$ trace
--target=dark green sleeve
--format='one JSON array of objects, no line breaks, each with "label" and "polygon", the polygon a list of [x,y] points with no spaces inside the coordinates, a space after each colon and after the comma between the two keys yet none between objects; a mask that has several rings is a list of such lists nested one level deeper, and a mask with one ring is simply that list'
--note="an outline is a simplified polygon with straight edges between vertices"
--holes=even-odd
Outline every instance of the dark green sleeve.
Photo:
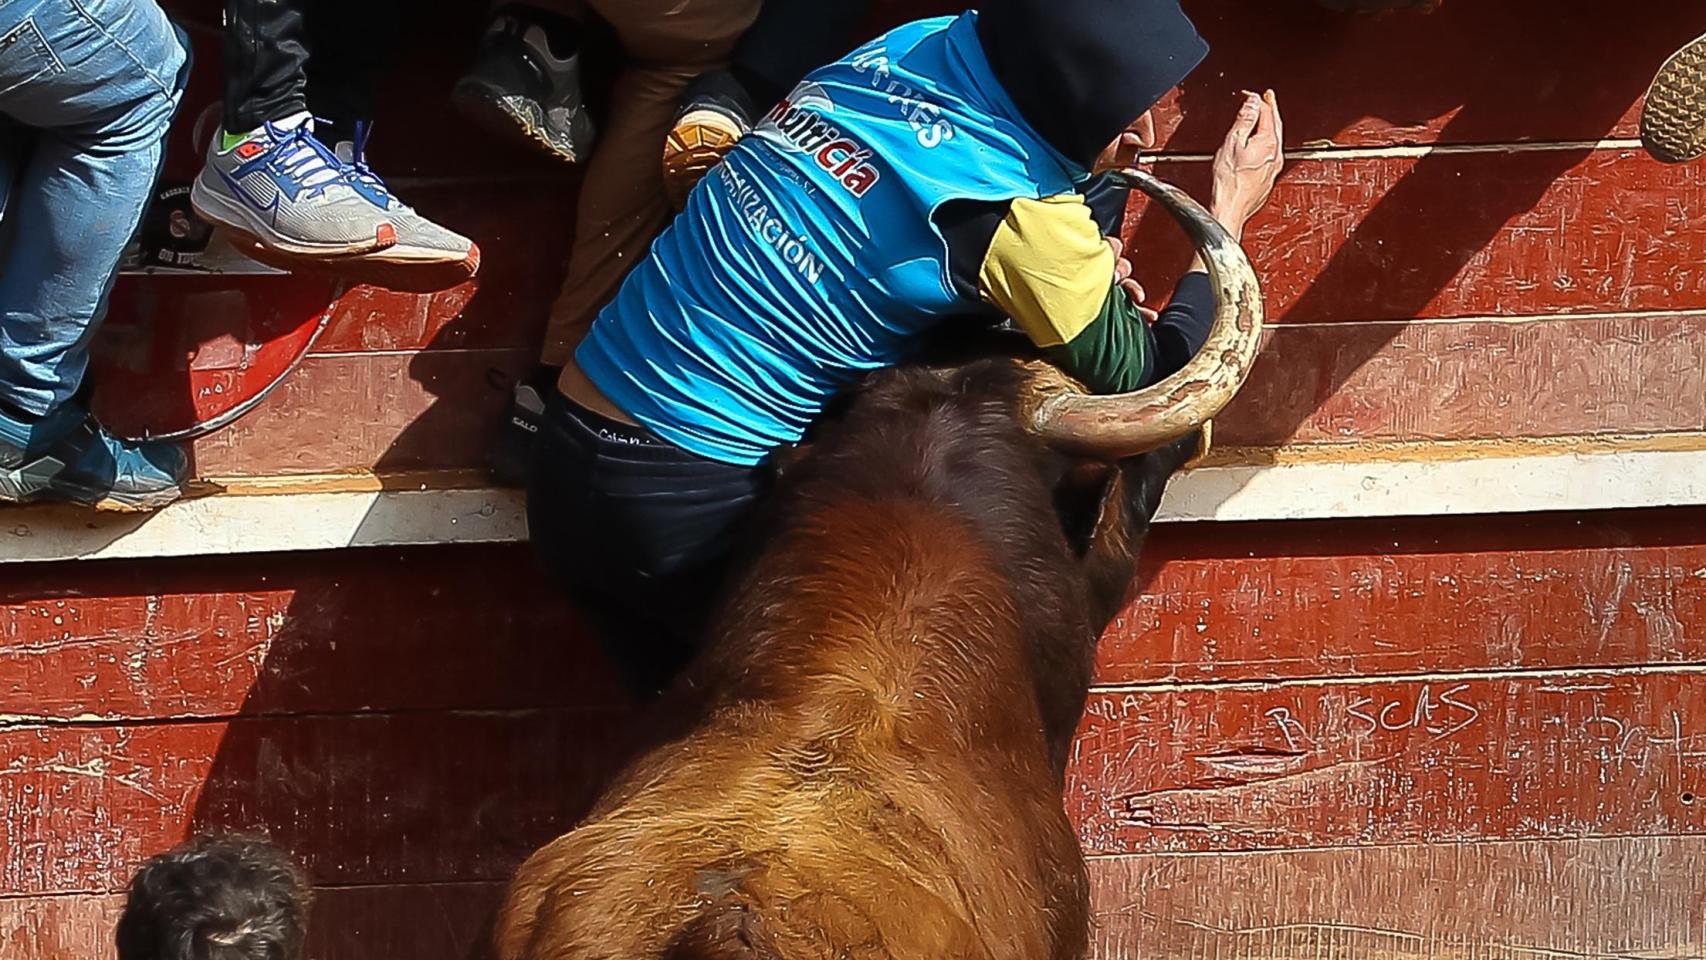
[{"label": "dark green sleeve", "polygon": [[1155,338],[1149,324],[1122,288],[1113,284],[1096,317],[1069,342],[1043,349],[1047,358],[1080,380],[1095,393],[1116,393],[1136,390],[1151,383],[1154,372]]}]

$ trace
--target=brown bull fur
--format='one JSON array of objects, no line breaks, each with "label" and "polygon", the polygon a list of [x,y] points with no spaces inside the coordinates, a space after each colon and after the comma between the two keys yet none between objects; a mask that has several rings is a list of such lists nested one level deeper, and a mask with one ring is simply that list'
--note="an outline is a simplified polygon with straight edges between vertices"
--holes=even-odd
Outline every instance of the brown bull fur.
[{"label": "brown bull fur", "polygon": [[[1010,361],[988,361],[946,375],[917,370],[880,373],[786,480],[765,548],[730,598],[686,684],[704,697],[689,732],[639,760],[614,784],[582,825],[540,850],[519,869],[498,920],[495,940],[500,960],[792,960],[1077,958],[1087,950],[1088,912],[1084,861],[1059,799],[1068,747],[1087,695],[1095,643],[1131,579],[1133,557],[1167,477],[1190,450],[1186,442],[1110,470],[1070,464],[1018,429],[1014,406],[1022,375]],[[1069,529],[1079,514],[1090,518],[1081,537]]]}]

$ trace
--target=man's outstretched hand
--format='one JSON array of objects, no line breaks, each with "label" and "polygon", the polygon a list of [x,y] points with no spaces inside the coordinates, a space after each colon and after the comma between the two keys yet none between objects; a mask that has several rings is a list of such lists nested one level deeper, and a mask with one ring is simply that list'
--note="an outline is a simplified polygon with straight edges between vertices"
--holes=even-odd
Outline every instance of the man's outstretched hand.
[{"label": "man's outstretched hand", "polygon": [[1235,239],[1241,239],[1244,226],[1266,203],[1283,166],[1283,125],[1273,90],[1261,94],[1247,92],[1239,113],[1213,161],[1213,199],[1210,211]]}]

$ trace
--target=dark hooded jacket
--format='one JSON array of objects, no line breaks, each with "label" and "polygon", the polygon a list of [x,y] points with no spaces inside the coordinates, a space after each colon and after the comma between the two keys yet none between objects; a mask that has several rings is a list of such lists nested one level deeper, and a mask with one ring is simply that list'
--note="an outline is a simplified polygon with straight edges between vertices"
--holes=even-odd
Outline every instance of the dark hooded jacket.
[{"label": "dark hooded jacket", "polygon": [[980,9],[977,34],[993,72],[1031,126],[1064,155],[1088,167],[1102,149],[1200,64],[1209,49],[1176,0],[991,0]]}]

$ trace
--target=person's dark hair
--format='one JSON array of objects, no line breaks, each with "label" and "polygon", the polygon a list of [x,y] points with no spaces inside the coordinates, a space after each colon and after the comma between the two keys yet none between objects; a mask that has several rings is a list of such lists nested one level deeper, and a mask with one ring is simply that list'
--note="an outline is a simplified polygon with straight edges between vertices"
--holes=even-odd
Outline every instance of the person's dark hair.
[{"label": "person's dark hair", "polygon": [[264,840],[239,834],[201,835],[146,862],[133,879],[116,933],[119,960],[302,960],[310,891],[304,872],[287,854]]}]

